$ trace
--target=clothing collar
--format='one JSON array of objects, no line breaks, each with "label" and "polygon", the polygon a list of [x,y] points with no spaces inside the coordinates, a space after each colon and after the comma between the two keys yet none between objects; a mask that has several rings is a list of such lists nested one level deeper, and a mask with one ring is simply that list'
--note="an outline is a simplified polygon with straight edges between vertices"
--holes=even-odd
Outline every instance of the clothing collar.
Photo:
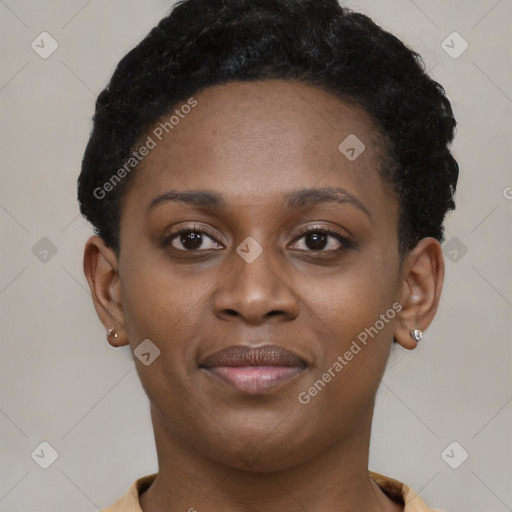
[{"label": "clothing collar", "polygon": [[[404,505],[404,512],[443,512],[437,509],[430,509],[409,486],[395,479],[370,471],[369,475],[377,484],[381,488],[385,494],[398,503]],[[150,486],[157,476],[157,472],[138,479],[132,485],[126,494],[117,500],[115,504],[102,510],[102,512],[143,512],[140,507],[139,496],[142,493]]]}]

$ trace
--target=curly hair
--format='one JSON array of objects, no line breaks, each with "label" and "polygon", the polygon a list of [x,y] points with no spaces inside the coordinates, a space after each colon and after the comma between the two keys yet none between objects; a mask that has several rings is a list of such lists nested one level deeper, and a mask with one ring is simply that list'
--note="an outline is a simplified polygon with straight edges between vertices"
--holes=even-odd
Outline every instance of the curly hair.
[{"label": "curly hair", "polygon": [[182,0],[175,5],[170,14],[159,22],[140,43],[120,61],[108,85],[97,98],[92,132],[83,157],[81,174],[78,179],[78,198],[81,213],[91,222],[96,233],[118,254],[122,200],[133,172],[103,196],[94,193],[120,168],[151,127],[180,103],[207,87],[233,81],[256,81],[273,79],[296,80],[318,87],[363,108],[371,117],[382,136],[386,157],[379,172],[396,193],[400,211],[398,230],[399,249],[402,256],[424,237],[432,237],[444,242],[443,222],[447,211],[456,208],[453,198],[460,168],[449,150],[454,135],[456,124],[450,103],[442,86],[428,76],[421,56],[407,47],[395,36],[379,27],[369,17],[340,6],[336,0]]}]

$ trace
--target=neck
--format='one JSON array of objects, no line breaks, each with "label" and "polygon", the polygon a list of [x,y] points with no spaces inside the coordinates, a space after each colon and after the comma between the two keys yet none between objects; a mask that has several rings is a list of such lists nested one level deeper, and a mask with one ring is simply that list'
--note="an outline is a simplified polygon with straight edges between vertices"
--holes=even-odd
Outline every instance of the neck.
[{"label": "neck", "polygon": [[368,471],[368,453],[373,408],[348,438],[344,438],[326,448],[307,460],[285,469],[266,471],[243,470],[202,457],[191,447],[166,430],[154,409],[152,414],[159,465],[158,475],[152,485],[139,497],[143,512],[174,512],[179,510],[194,512],[233,512],[243,510],[254,512],[302,512],[306,509],[327,512],[351,512],[356,509],[371,512],[399,512],[403,508],[394,504],[370,478]]}]

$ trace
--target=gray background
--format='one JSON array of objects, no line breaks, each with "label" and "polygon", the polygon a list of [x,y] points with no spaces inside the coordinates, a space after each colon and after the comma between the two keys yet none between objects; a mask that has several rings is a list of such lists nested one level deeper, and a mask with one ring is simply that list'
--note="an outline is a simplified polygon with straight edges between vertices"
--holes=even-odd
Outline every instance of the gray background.
[{"label": "gray background", "polygon": [[[0,512],[86,512],[107,506],[121,496],[135,479],[156,470],[156,459],[148,406],[128,349],[111,349],[95,313],[82,269],[82,246],[92,230],[78,214],[75,189],[83,153],[89,132],[95,99],[113,72],[114,66],[169,10],[171,1],[71,0],[56,1],[0,0],[1,66],[0,70],[1,154],[0,226],[1,232],[0,300],[2,327],[0,366]],[[503,512],[512,510],[512,387],[511,383],[512,243],[511,121],[512,117],[511,0],[397,0],[373,1],[345,2],[349,6],[366,13],[422,55],[434,78],[445,86],[459,124],[453,151],[461,167],[456,210],[447,220],[446,281],[439,312],[418,349],[410,353],[398,347],[394,350],[378,396],[371,451],[371,468],[406,482],[430,505],[452,512]],[[59,453],[50,468],[42,470],[30,455],[45,440]],[[43,60],[30,45],[45,30],[58,42],[58,50]],[[456,30],[470,45],[457,59],[447,54],[441,43]],[[440,455],[453,440],[461,446],[447,452],[453,465],[460,462],[463,448],[470,456],[455,470]],[[461,50],[461,40],[448,38],[452,53]]]}]

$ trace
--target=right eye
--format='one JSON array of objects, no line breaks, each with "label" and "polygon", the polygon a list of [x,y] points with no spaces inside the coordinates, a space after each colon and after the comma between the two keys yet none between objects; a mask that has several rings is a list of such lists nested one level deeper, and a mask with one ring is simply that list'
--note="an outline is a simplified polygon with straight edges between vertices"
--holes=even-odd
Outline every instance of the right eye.
[{"label": "right eye", "polygon": [[[174,232],[167,236],[164,243],[165,246],[169,246],[176,250],[192,252],[223,249],[223,246],[211,237],[211,235],[203,229],[195,227],[183,228]],[[203,247],[206,243],[207,247]]]}]

